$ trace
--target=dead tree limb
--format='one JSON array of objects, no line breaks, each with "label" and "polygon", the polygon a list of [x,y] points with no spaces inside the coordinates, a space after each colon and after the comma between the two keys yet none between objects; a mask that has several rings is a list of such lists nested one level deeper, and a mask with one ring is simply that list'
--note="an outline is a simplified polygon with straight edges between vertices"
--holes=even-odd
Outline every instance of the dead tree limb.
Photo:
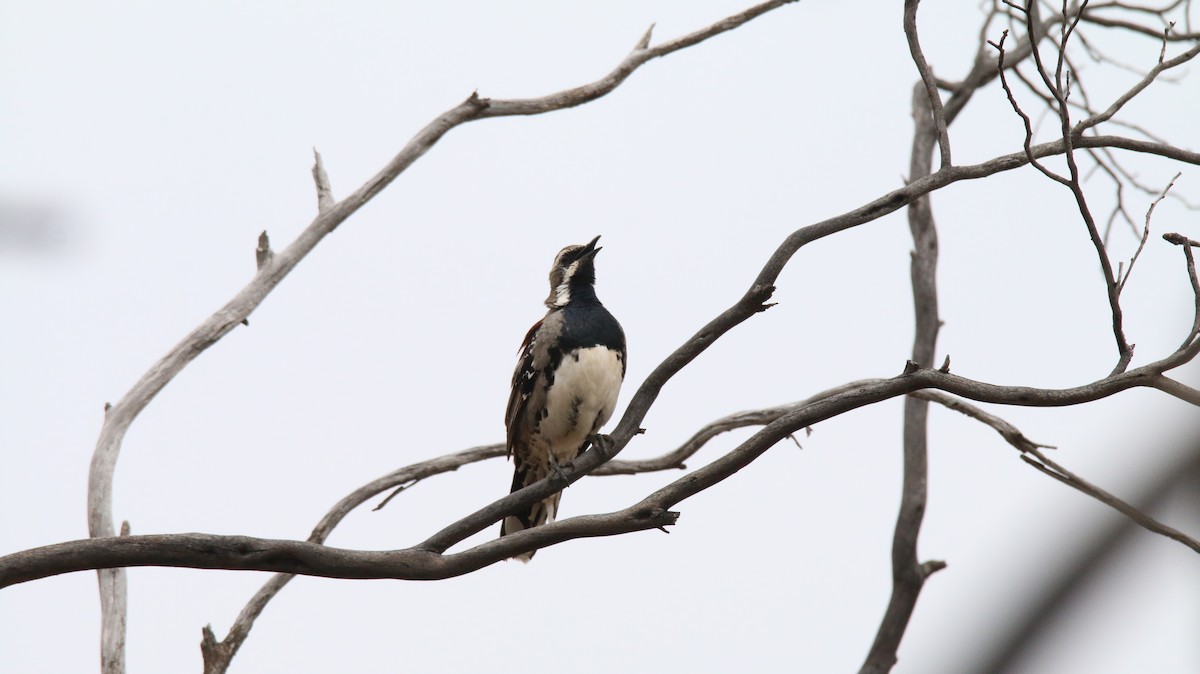
[{"label": "dead tree limb", "polygon": [[[482,118],[540,114],[577,106],[608,94],[645,62],[686,48],[730,30],[794,0],[770,0],[689,34],[651,48],[649,30],[613,72],[594,82],[536,99],[486,99],[473,94],[460,104],[440,115],[415,135],[384,168],[348,197],[334,204],[328,178],[317,154],[313,173],[318,195],[318,215],[289,246],[275,256],[260,252],[258,273],[235,297],[197,327],[150,368],[106,414],[90,466],[88,493],[88,531],[95,538],[113,536],[112,480],[126,430],[148,404],[190,362],[247,319],[271,291],[312,251],[321,240],[394,180],[450,130],[462,124]],[[118,568],[99,572],[102,613],[102,674],[124,674],[124,620],[127,610],[125,573]]]},{"label": "dead tree limb", "polygon": [[[727,454],[673,482],[625,509],[608,514],[579,516],[485,542],[455,554],[436,549],[429,541],[456,543],[475,532],[475,522],[483,518],[487,527],[514,510],[563,487],[547,479],[496,501],[417,546],[395,551],[363,551],[339,549],[307,542],[202,534],[177,534],[92,538],[35,548],[0,557],[0,588],[68,572],[132,566],[166,566],[195,568],[268,571],[338,578],[388,578],[410,580],[435,580],[461,575],[516,555],[577,538],[617,535],[674,525],[679,514],[668,509],[728,478],[796,431],[864,406],[925,389],[936,389],[976,401],[1010,405],[1053,407],[1075,405],[1104,398],[1134,387],[1162,387],[1166,371],[1191,361],[1200,349],[1200,341],[1161,360],[1084,385],[1063,390],[988,384],[934,369],[909,367],[904,374],[827,397],[779,417]],[[578,466],[564,470],[565,481],[576,481],[584,471]]]}]

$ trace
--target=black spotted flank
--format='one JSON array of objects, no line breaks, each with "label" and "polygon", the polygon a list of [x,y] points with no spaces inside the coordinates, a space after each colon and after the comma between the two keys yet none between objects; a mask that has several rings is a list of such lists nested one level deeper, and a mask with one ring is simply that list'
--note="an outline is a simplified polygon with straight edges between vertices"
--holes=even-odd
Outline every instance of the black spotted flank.
[{"label": "black spotted flank", "polygon": [[582,398],[577,396],[573,398],[567,419],[568,423],[568,428],[573,429],[577,427],[579,420],[580,408],[583,402]]}]

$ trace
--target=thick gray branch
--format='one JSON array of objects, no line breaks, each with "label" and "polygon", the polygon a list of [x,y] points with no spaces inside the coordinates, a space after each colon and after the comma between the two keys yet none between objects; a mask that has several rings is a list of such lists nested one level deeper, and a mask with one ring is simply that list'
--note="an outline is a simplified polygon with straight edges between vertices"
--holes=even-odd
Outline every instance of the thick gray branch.
[{"label": "thick gray branch", "polygon": [[[314,543],[202,534],[186,534],[93,538],[36,548],[0,557],[0,588],[68,572],[126,566],[155,566],[268,571],[340,578],[382,578],[432,580],[465,574],[516,555],[576,538],[616,535],[673,525],[679,515],[667,509],[735,474],[772,446],[798,430],[857,408],[924,389],[937,389],[980,402],[1046,407],[1075,405],[1100,399],[1134,387],[1144,386],[1165,369],[1181,365],[1196,355],[1196,349],[1177,352],[1165,359],[1082,386],[1065,389],[997,386],[930,369],[914,369],[898,377],[871,383],[817,401],[779,417],[729,453],[657,491],[631,507],[613,513],[575,517],[489,541],[455,554],[440,554],[422,545],[397,551],[360,551],[336,549]],[[520,504],[518,498],[503,499],[483,509],[494,523]],[[557,490],[548,479],[511,495],[528,495],[530,502]]]},{"label": "thick gray branch", "polygon": [[[917,544],[927,502],[927,433],[928,401],[911,396],[905,399],[902,431],[903,467],[901,501],[894,530],[892,553],[892,592],[874,641],[860,670],[861,674],[880,674],[890,671],[897,659],[897,652],[926,578],[945,565],[941,562],[923,564],[918,557]],[[938,240],[929,197],[925,196],[909,205],[908,220],[914,246],[911,256],[910,276],[914,303],[914,339],[911,362],[924,367],[932,366],[940,324],[936,279]],[[913,112],[915,127],[910,159],[910,179],[929,175],[933,145],[942,131],[935,126],[922,85],[918,85],[913,92]]]}]

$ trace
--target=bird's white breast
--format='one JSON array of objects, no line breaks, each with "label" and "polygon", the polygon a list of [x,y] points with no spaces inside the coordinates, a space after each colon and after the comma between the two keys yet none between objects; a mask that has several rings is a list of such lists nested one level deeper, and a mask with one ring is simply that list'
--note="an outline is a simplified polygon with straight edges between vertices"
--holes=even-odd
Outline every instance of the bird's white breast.
[{"label": "bird's white breast", "polygon": [[547,392],[547,416],[540,421],[539,434],[548,444],[550,450],[560,462],[573,459],[577,450],[588,436],[594,434],[612,415],[623,378],[623,366],[619,353],[604,346],[595,346],[575,350],[565,355],[555,372],[553,383]]}]

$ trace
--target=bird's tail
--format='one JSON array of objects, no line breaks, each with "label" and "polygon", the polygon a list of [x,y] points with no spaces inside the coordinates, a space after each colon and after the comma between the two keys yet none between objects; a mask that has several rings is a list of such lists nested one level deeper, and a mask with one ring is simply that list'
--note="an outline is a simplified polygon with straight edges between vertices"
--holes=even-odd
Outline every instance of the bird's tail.
[{"label": "bird's tail", "polygon": [[[554,521],[562,492],[557,492],[545,499],[534,503],[526,511],[505,517],[502,523],[500,536],[506,535]],[[549,475],[549,469],[524,463],[518,462],[510,492],[514,492],[543,479]],[[512,557],[526,563],[530,561],[536,551],[532,551]]]}]

